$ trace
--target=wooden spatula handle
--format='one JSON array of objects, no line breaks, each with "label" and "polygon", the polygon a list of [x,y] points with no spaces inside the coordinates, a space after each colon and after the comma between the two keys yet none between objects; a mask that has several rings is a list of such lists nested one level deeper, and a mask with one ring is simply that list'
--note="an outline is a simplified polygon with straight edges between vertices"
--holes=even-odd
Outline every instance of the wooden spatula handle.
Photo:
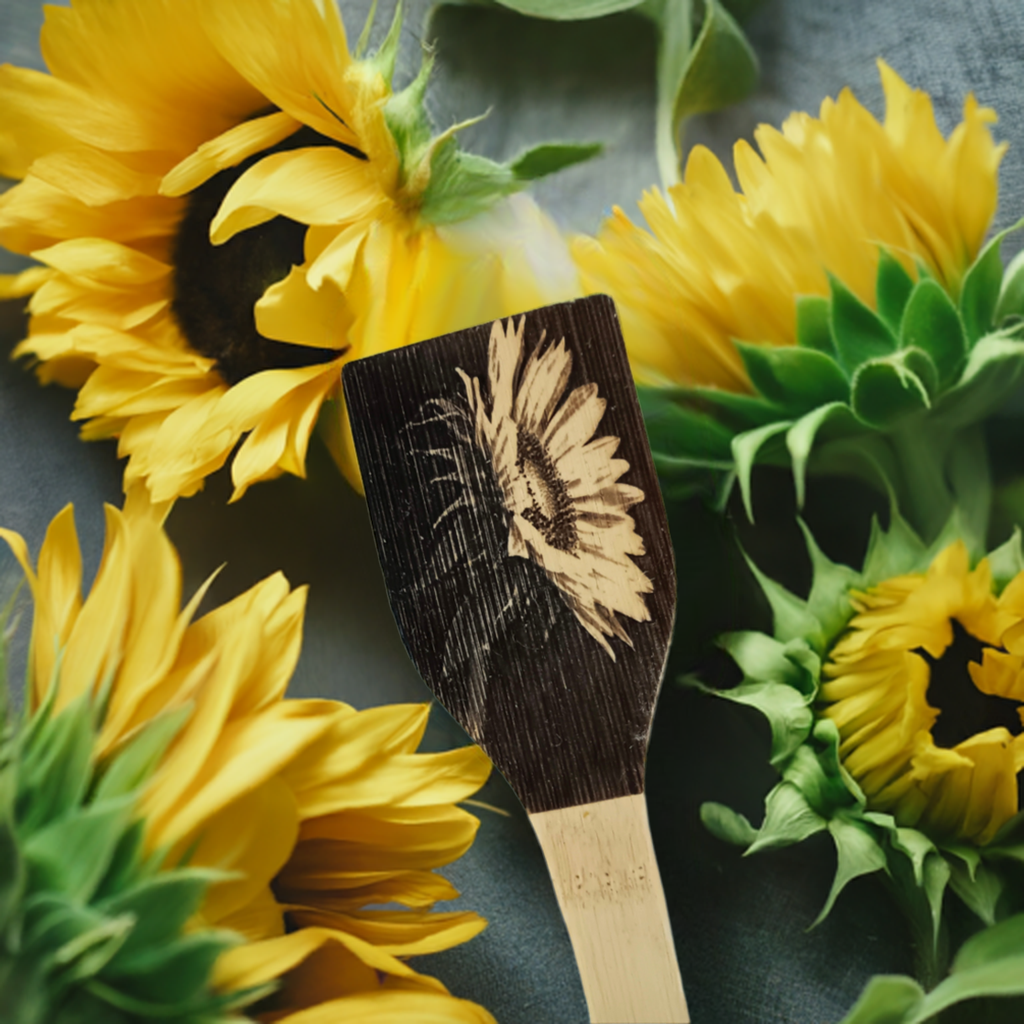
[{"label": "wooden spatula handle", "polygon": [[686,1024],[690,1021],[677,962],[660,876],[651,839],[645,797],[641,794],[529,814],[544,854],[574,950],[592,1024]]}]

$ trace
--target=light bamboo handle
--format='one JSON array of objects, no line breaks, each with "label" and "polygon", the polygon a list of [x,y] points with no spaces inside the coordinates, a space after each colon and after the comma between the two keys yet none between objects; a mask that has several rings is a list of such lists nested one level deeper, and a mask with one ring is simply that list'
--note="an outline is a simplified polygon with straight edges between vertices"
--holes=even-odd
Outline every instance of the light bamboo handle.
[{"label": "light bamboo handle", "polygon": [[645,797],[641,794],[529,814],[547,863],[577,961],[592,1024],[686,1024],[690,1021],[677,962],[664,895],[650,834]]}]

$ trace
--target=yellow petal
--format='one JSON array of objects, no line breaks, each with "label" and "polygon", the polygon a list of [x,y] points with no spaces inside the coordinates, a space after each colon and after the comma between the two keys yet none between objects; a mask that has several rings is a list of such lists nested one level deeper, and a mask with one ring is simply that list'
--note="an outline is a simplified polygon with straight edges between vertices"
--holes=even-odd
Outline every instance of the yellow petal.
[{"label": "yellow petal", "polygon": [[150,284],[166,279],[172,271],[170,266],[135,249],[116,242],[98,238],[80,238],[65,241],[44,249],[35,251],[32,255],[41,262],[66,274],[94,281],[99,284],[122,287]]},{"label": "yellow petal", "polygon": [[343,293],[331,280],[326,280],[315,289],[311,287],[304,268],[293,267],[286,278],[270,286],[256,303],[255,312],[257,330],[264,337],[311,347],[342,350],[347,346],[347,333],[352,317]]},{"label": "yellow petal", "polygon": [[[89,116],[90,108],[106,103],[117,109],[121,138],[109,133],[101,142],[107,149],[191,151],[201,142],[215,136],[266,104],[264,98],[225,62],[201,28],[198,5],[188,0],[144,0],[131,4],[78,4],[71,8],[48,7],[41,37],[42,54],[56,81],[67,80],[87,90],[91,106],[74,114],[79,121]],[[75,124],[65,128],[74,135]]]},{"label": "yellow petal", "polygon": [[6,300],[20,298],[30,295],[52,276],[52,272],[46,267],[30,267],[18,274],[0,274],[0,300]]},{"label": "yellow petal", "polygon": [[270,148],[296,132],[302,124],[280,110],[271,114],[245,121],[220,135],[199,145],[197,149],[165,175],[159,187],[160,194],[173,197],[182,196],[192,191],[220,171],[237,165],[250,156]]},{"label": "yellow petal", "polygon": [[[239,876],[215,884],[205,899],[202,910],[204,922],[212,926],[223,926],[228,918],[257,901],[261,906],[259,922],[269,923],[273,931],[253,928],[245,934],[246,941],[253,942],[283,933],[283,911],[265,903],[263,896],[276,875],[288,861],[298,835],[298,813],[291,791],[279,777],[271,777],[259,786],[233,800],[206,822],[190,860],[191,864],[215,868]],[[263,916],[270,910],[269,918]]]},{"label": "yellow petal", "polygon": [[266,157],[244,173],[229,191],[210,226],[210,238],[214,245],[222,244],[239,232],[281,215],[307,225],[343,224],[366,219],[389,200],[380,190],[366,161],[360,160],[341,150],[329,147],[315,147],[273,154]]},{"label": "yellow petal", "polygon": [[305,1010],[281,1018],[282,1024],[335,1024],[339,1022],[351,1022],[361,1024],[404,1024],[413,1019],[419,1024],[493,1024],[494,1018],[483,1008],[473,1003],[440,993],[395,991],[381,991],[364,993],[322,1003]]},{"label": "yellow petal", "polygon": [[69,635],[61,668],[57,707],[90,690],[97,691],[120,665],[129,610],[131,569],[129,544],[122,514],[109,505],[105,508],[106,540],[99,570],[88,596],[82,605]]},{"label": "yellow petal", "polygon": [[[345,86],[345,74],[351,62],[341,19],[335,4],[317,4],[311,0],[298,0],[285,4],[269,0],[212,0],[201,5],[201,16],[204,29],[223,57],[272,105],[322,134],[357,147],[360,141],[351,128],[353,109]],[[282,38],[291,41],[288,46],[279,45]]]},{"label": "yellow petal", "polygon": [[112,154],[82,144],[43,155],[32,164],[31,173],[33,177],[68,195],[73,196],[90,207],[100,207],[123,200],[155,195],[160,180],[158,175],[132,168],[123,160]]}]

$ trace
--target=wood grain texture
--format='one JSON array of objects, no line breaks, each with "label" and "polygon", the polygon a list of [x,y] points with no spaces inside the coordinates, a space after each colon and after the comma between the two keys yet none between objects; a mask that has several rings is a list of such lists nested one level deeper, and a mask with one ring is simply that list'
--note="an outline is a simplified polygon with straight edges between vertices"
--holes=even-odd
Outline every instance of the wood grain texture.
[{"label": "wood grain texture", "polygon": [[641,793],[648,735],[673,627],[676,593],[672,545],[613,303],[604,295],[527,312],[516,387],[520,387],[528,360],[546,334],[548,352],[562,338],[572,362],[554,418],[585,389],[607,402],[592,437],[620,437],[614,457],[630,464],[620,483],[643,490],[643,500],[629,509],[645,553],[630,557],[651,591],[644,596],[649,622],[619,617],[630,642],[614,635],[599,642],[583,625],[567,594],[535,558],[511,556],[512,517],[494,462],[479,439],[466,382],[479,381],[485,407],[497,373],[487,358],[495,325],[488,324],[353,362],[345,368],[343,379],[368,506],[391,604],[401,636],[424,680],[506,776],[528,811],[540,811]]},{"label": "wood grain texture", "polygon": [[577,960],[592,1024],[677,1024],[690,1021],[678,967],[659,871],[650,835],[645,798],[642,794],[533,814],[529,816],[544,853]]},{"label": "wood grain texture", "polygon": [[[499,420],[495,398],[503,372],[494,365],[491,323],[351,363],[342,376],[381,564],[402,638],[422,676],[444,705],[489,755],[531,812],[642,793],[646,746],[673,625],[676,590],[672,550],[659,490],[613,304],[606,296],[596,296],[527,313],[512,395],[544,398],[534,423],[520,414],[518,461],[502,463],[500,438],[490,436],[480,410]],[[575,535],[558,533],[556,519],[575,483],[563,466],[530,447],[539,440],[557,456],[556,421],[583,402],[593,444],[612,437],[620,439],[614,457],[629,464],[617,483],[600,487],[603,499],[574,500]],[[627,580],[648,619],[622,597],[623,614],[608,611],[619,599],[602,591],[595,600],[565,567],[583,550],[584,533],[599,524],[615,525],[617,544],[625,543],[621,518],[627,510],[643,543],[611,573]],[[557,345],[562,338],[571,363],[562,386],[543,394],[529,383],[531,357],[545,356],[534,378],[556,370]],[[512,492],[532,482],[535,507],[514,515]],[[551,544],[537,542],[530,523],[539,524]],[[502,326],[508,346],[520,321]],[[595,580],[606,576],[597,553]]]}]

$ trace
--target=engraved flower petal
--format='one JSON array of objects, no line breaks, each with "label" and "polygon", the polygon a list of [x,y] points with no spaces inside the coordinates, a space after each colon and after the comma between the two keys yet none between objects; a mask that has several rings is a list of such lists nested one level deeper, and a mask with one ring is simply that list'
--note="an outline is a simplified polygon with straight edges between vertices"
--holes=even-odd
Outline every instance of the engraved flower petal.
[{"label": "engraved flower petal", "polygon": [[543,333],[523,364],[525,315],[518,324],[495,322],[492,327],[488,363],[490,412],[479,382],[459,369],[475,424],[476,443],[490,459],[510,517],[507,555],[530,559],[543,569],[579,622],[614,660],[616,656],[608,638],[614,636],[633,646],[616,614],[646,622],[650,617],[642,595],[652,592],[652,583],[631,558],[644,554],[644,545],[627,510],[645,498],[641,489],[617,482],[630,469],[627,461],[614,458],[620,442],[616,436],[593,438],[607,406],[594,382],[583,384],[563,398],[572,372],[573,356],[563,339],[546,345]]}]

